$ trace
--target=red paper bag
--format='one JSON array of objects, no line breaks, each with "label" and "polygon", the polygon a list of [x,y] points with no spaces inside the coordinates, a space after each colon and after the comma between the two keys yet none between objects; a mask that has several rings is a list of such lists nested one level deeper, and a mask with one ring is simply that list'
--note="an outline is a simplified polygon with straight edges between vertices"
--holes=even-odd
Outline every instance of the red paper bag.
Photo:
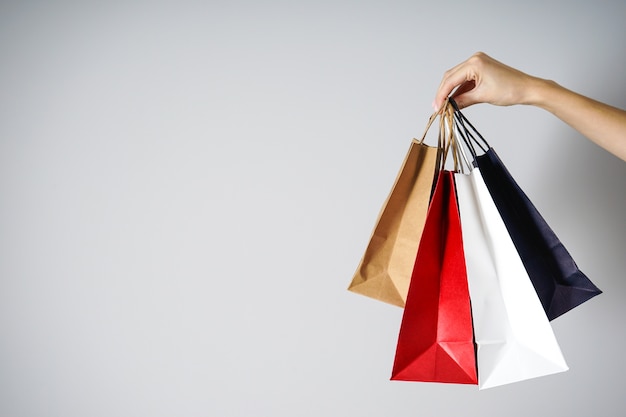
[{"label": "red paper bag", "polygon": [[441,170],[439,175],[427,216],[412,275],[401,325],[391,380],[477,384],[476,358],[468,287],[459,213],[456,200],[453,172]]}]

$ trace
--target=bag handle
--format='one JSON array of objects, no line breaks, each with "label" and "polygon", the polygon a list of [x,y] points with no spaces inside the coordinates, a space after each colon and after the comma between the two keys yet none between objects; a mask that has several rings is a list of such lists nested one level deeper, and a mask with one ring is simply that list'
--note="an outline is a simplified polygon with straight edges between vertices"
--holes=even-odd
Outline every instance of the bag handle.
[{"label": "bag handle", "polygon": [[449,127],[450,114],[448,101],[446,100],[440,109],[436,113],[439,117],[438,149],[438,157],[437,164],[438,170],[443,170],[444,168],[452,141],[451,140]]},{"label": "bag handle", "polygon": [[[455,120],[456,126],[457,124],[459,134],[470,151],[475,160],[477,155],[474,145],[478,146],[484,153],[491,147],[487,141],[465,116],[460,110],[454,99],[450,98],[449,101],[454,109]],[[480,138],[480,141],[476,138]]]},{"label": "bag handle", "polygon": [[418,144],[423,144],[428,132],[432,126],[435,120],[439,117],[439,132],[437,138],[437,152],[435,164],[437,171],[444,168],[443,167],[447,153],[447,145],[451,141],[446,137],[444,120],[453,120],[453,111],[448,110],[449,104],[447,100],[441,108],[432,114],[429,119],[423,134],[419,140],[416,139]]},{"label": "bag handle", "polygon": [[453,134],[453,126],[454,114],[449,102],[446,102],[442,112],[440,130],[442,137],[442,142],[444,146],[444,154],[441,163],[441,169],[444,168],[448,153],[452,149],[451,153],[453,158],[454,171],[457,171],[458,163],[456,145],[457,145]]},{"label": "bag handle", "polygon": [[[455,140],[458,144],[457,148],[457,152],[458,152],[462,161],[459,172],[466,173],[466,168],[469,174],[474,168],[471,162],[468,160],[467,155],[462,144]],[[467,139],[463,135],[462,131],[459,128],[458,122],[456,120],[454,125],[456,134],[461,137],[463,142],[467,145]],[[468,147],[475,161],[476,155],[474,149],[470,147]]]},{"label": "bag handle", "polygon": [[446,107],[448,103],[448,99],[446,101],[442,107],[431,115],[428,121],[425,129],[423,134],[418,142],[419,144],[423,143],[428,132],[433,123],[439,115],[443,114],[443,112]]},{"label": "bag handle", "polygon": [[[463,149],[461,144],[457,139],[457,135],[461,137],[472,153],[475,158],[475,153],[466,136],[470,136],[473,134],[463,125],[464,119],[458,119],[457,111],[458,107],[452,99],[447,99],[439,110],[432,114],[429,119],[423,134],[417,143],[423,144],[427,135],[435,120],[439,117],[439,133],[437,139],[437,149],[436,164],[437,170],[444,170],[449,153],[452,157],[455,172],[465,172],[466,167],[471,170],[471,166]],[[480,146],[475,138],[476,143]],[[465,131],[466,135],[462,133]]]},{"label": "bag handle", "polygon": [[455,110],[451,103],[447,102],[444,107],[442,113],[440,125],[440,133],[442,137],[441,143],[443,144],[443,156],[440,165],[441,169],[444,168],[447,158],[448,152],[452,155],[454,171],[465,173],[466,169],[471,171],[471,165],[467,158],[462,146],[462,144],[457,138],[459,131],[458,124],[455,119]]}]

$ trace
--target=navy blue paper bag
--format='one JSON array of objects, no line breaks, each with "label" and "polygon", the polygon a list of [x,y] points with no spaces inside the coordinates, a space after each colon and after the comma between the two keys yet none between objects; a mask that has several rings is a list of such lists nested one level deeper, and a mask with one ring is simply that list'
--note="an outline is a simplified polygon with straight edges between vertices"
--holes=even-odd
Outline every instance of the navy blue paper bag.
[{"label": "navy blue paper bag", "polygon": [[[457,122],[465,141],[474,157],[474,164],[478,166],[488,189],[501,216],[550,321],[587,301],[601,292],[578,267],[565,247],[511,175],[496,153],[456,107]],[[470,126],[486,147],[483,147],[465,124]],[[485,152],[481,155],[476,154],[474,145],[478,145]]]}]

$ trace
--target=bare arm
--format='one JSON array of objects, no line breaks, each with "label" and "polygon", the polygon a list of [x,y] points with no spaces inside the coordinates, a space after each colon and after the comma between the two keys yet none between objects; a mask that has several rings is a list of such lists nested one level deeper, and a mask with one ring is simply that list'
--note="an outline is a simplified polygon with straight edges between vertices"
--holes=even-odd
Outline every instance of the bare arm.
[{"label": "bare arm", "polygon": [[534,105],[550,112],[601,147],[626,161],[626,111],[602,103],[569,90],[552,81],[534,77],[507,66],[482,53],[477,53],[467,60],[446,72],[438,89],[433,106],[437,109],[442,105],[446,97],[457,87],[452,96],[461,108],[480,103],[487,103],[504,106],[519,104]]}]

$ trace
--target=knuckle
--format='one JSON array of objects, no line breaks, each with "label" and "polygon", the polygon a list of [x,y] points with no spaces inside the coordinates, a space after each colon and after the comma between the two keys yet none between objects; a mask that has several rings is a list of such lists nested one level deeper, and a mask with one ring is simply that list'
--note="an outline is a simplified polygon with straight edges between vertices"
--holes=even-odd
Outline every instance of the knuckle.
[{"label": "knuckle", "polygon": [[485,62],[487,55],[483,52],[479,51],[472,55],[468,61],[469,62],[474,65],[480,66],[481,65]]}]

